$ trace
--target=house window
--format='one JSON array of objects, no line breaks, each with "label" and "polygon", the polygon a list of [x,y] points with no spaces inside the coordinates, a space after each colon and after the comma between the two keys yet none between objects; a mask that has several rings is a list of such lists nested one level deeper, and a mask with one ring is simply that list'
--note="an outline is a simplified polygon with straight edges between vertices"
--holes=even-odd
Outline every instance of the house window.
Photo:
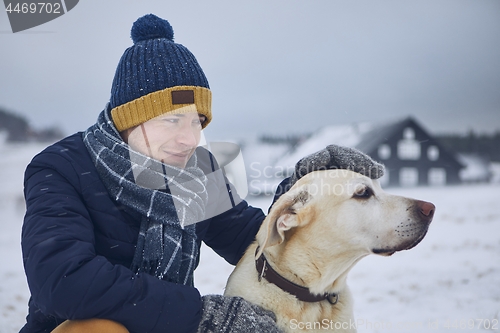
[{"label": "house window", "polygon": [[434,161],[438,160],[439,158],[439,151],[438,147],[434,146],[429,146],[427,150],[427,155],[429,160]]},{"label": "house window", "polygon": [[380,159],[385,160],[389,159],[391,155],[391,149],[389,145],[387,144],[383,144],[379,146],[378,151],[378,155]]},{"label": "house window", "polygon": [[416,186],[418,183],[418,171],[416,168],[412,168],[406,167],[408,168],[401,168],[399,173],[399,177],[400,185],[403,186]]},{"label": "house window", "polygon": [[398,147],[397,145],[398,153],[398,157],[402,160],[417,160],[420,158],[421,154],[421,150],[420,143],[414,140],[410,139],[403,139],[398,142]]},{"label": "house window", "polygon": [[429,185],[445,185],[446,183],[446,170],[443,168],[430,168],[428,174],[428,181]]},{"label": "house window", "polygon": [[415,138],[415,133],[413,129],[408,127],[409,128],[405,128],[403,132],[403,138],[409,140],[414,140]]},{"label": "house window", "polygon": [[398,157],[402,160],[418,160],[421,155],[421,147],[419,142],[415,140],[415,133],[413,129],[408,127],[404,129],[403,134],[403,139],[398,142],[397,149]]}]

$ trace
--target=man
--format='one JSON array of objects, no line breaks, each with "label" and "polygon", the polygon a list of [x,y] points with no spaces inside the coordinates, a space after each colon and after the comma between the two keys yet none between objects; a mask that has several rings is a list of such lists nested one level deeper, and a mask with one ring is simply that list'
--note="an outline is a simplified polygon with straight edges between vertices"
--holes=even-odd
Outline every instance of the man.
[{"label": "man", "polygon": [[[125,51],[117,67],[111,90],[110,102],[100,114],[96,123],[84,132],[76,133],[47,148],[32,160],[25,173],[25,194],[27,209],[22,232],[22,245],[24,265],[31,294],[27,322],[20,332],[278,332],[273,314],[242,299],[213,295],[201,296],[193,284],[193,272],[198,263],[200,246],[203,241],[231,264],[235,264],[252,241],[264,217],[262,210],[251,207],[239,197],[218,167],[212,155],[199,146],[201,131],[212,121],[211,94],[207,80],[195,57],[183,46],[173,42],[173,31],[168,22],[151,14],[140,18],[134,23],[131,33],[134,44]],[[330,147],[300,161],[292,181],[306,173],[319,168],[350,167],[352,163],[370,170],[379,166],[365,155],[338,147]]]}]

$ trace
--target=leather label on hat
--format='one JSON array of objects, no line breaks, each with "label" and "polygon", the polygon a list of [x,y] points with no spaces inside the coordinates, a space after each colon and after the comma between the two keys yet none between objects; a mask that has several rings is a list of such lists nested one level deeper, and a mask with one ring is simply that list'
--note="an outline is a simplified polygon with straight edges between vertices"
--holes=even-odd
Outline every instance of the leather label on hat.
[{"label": "leather label on hat", "polygon": [[172,103],[173,105],[180,104],[193,104],[195,103],[194,96],[194,91],[192,90],[178,90],[176,91],[172,91],[171,93]]}]

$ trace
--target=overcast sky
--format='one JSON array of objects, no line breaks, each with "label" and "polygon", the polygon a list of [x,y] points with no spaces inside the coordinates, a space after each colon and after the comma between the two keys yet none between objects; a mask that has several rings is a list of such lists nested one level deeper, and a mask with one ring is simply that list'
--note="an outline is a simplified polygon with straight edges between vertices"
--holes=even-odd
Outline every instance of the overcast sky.
[{"label": "overcast sky", "polygon": [[322,126],[363,121],[386,121],[412,115],[432,133],[500,130],[500,0],[348,0],[277,0],[227,1],[105,0],[83,0],[68,13],[52,21],[24,32],[12,34],[5,9],[0,8],[0,107],[23,114],[35,128],[57,125],[68,134],[85,129],[93,123],[109,98],[110,88],[116,66],[124,50],[132,44],[129,36],[132,23],[143,14],[152,13],[169,20],[174,29],[175,41],[184,45],[196,56],[208,79],[213,93],[213,121],[205,131],[208,139],[224,139],[243,136],[249,133],[268,134],[300,133],[314,131]]}]

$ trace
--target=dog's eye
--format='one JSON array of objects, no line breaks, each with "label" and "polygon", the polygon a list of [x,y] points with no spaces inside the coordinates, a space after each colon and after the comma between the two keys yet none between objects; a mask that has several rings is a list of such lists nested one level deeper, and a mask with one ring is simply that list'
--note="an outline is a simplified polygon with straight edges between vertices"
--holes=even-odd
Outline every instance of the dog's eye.
[{"label": "dog's eye", "polygon": [[371,188],[366,186],[363,186],[354,192],[353,197],[355,198],[362,199],[366,199],[370,198],[373,194],[373,192]]}]

